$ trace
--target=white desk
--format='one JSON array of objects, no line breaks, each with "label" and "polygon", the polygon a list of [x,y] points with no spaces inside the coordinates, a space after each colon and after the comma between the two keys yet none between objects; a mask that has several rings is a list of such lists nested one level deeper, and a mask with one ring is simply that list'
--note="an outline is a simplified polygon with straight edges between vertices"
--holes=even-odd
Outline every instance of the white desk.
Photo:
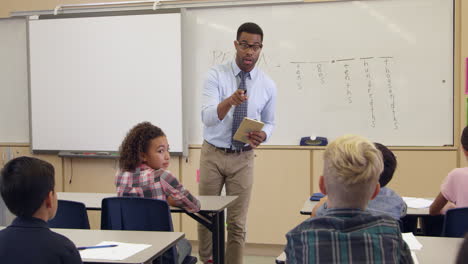
[{"label": "white desk", "polygon": [[416,236],[417,240],[423,245],[422,249],[418,251],[414,251],[420,264],[433,263],[455,263],[456,258],[460,247],[463,241],[463,238],[434,237]]},{"label": "white desk", "polygon": [[127,243],[150,244],[150,247],[124,260],[113,260],[91,259],[83,259],[83,263],[133,263],[146,263],[151,264],[153,260],[161,255],[170,248],[174,246],[177,242],[185,236],[184,233],[176,232],[165,232],[143,231],[125,231],[103,230],[88,230],[66,229],[52,229],[52,230],[65,236],[72,240],[77,247],[95,245],[103,241],[114,241]]},{"label": "white desk", "polygon": [[[51,229],[53,231],[63,235],[68,238],[78,247],[95,245],[103,241],[113,241],[126,243],[145,244],[151,245],[151,247],[145,249],[123,260],[83,259],[83,263],[115,263],[138,264],[151,264],[153,260],[154,260],[176,244],[181,239],[185,237],[184,233],[178,232],[166,232],[144,231],[125,231],[103,230],[64,229]],[[1,226],[0,230],[6,227]]]},{"label": "white desk", "polygon": [[[310,215],[314,207],[318,202],[319,201],[310,201],[310,199],[306,199],[301,210],[300,211],[301,214],[306,215]],[[407,215],[422,216],[430,215],[429,214],[429,208],[424,208],[420,209],[410,208],[408,206],[407,211]]]},{"label": "white desk", "polygon": [[[414,251],[416,255],[417,259],[420,264],[428,264],[451,263],[455,263],[456,258],[463,239],[461,238],[432,237],[416,236],[417,240],[423,245],[422,249]],[[284,263],[286,257],[284,253],[276,259],[276,263]]]},{"label": "white desk", "polygon": [[[189,213],[182,209],[181,208],[171,207],[171,212],[184,212],[201,224],[208,228],[212,232],[213,250],[213,259],[214,263],[224,263],[225,241],[224,218],[224,209],[228,207],[238,196],[199,196],[198,198],[201,204],[201,210],[197,213]],[[84,203],[88,210],[101,210],[101,203],[104,198],[112,197],[116,197],[116,193],[84,193],[62,192],[57,192],[58,196],[58,199],[65,200],[75,201]]]}]

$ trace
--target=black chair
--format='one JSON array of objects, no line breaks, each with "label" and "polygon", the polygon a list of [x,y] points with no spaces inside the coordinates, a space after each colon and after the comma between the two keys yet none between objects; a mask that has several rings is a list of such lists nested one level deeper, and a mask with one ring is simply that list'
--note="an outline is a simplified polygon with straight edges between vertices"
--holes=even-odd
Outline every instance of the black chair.
[{"label": "black chair", "polygon": [[83,203],[79,202],[63,200],[58,200],[58,206],[56,214],[54,218],[48,221],[49,227],[54,228],[82,229],[90,229],[88,217],[85,205]]},{"label": "black chair", "polygon": [[447,210],[445,217],[443,228],[443,236],[450,237],[464,237],[465,233],[468,232],[468,207],[464,207],[462,208],[456,208]]},{"label": "black chair", "polygon": [[[113,197],[103,199],[102,204],[101,229],[106,230],[122,230],[145,231],[173,231],[173,226],[169,206],[166,201],[148,198],[134,197]],[[162,263],[177,263],[177,257],[176,247],[173,247],[162,255]],[[198,259],[192,256],[188,256],[184,259],[183,264],[195,264]]]}]

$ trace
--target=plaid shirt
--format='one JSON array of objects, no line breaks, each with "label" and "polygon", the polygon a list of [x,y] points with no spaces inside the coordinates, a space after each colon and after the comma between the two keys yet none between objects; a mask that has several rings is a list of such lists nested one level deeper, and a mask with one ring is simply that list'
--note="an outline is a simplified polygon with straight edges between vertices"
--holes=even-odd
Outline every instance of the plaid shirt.
[{"label": "plaid shirt", "polygon": [[410,250],[402,238],[398,223],[389,216],[373,216],[368,212],[357,209],[328,209],[325,215],[321,217],[310,218],[302,223],[286,234],[287,242],[285,250],[288,264],[301,263],[413,263]]},{"label": "plaid shirt", "polygon": [[182,208],[189,212],[198,212],[200,209],[200,201],[196,198],[178,182],[177,178],[173,176],[170,172],[162,169],[155,170],[144,164],[142,164],[133,171],[119,171],[116,176],[117,196],[130,196],[143,197],[163,200],[167,200],[168,195],[174,200],[177,206]]}]

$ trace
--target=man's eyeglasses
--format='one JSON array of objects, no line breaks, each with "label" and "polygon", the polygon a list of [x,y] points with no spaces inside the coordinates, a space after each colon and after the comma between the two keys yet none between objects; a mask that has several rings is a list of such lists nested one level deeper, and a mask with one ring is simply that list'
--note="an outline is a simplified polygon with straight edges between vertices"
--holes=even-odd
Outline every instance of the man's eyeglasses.
[{"label": "man's eyeglasses", "polygon": [[240,48],[240,49],[244,50],[248,50],[250,48],[255,52],[259,51],[263,46],[262,44],[253,44],[251,45],[247,43],[243,42],[236,41]]}]

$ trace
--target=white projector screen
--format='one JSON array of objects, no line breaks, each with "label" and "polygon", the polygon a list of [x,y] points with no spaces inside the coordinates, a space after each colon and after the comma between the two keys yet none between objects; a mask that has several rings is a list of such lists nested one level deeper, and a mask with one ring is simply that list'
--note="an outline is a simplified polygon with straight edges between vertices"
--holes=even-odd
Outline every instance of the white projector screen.
[{"label": "white projector screen", "polygon": [[31,134],[33,151],[116,151],[128,131],[139,122],[148,121],[162,128],[167,135],[172,153],[181,153],[183,149],[181,67],[181,23],[180,13],[158,14],[29,20]]}]

